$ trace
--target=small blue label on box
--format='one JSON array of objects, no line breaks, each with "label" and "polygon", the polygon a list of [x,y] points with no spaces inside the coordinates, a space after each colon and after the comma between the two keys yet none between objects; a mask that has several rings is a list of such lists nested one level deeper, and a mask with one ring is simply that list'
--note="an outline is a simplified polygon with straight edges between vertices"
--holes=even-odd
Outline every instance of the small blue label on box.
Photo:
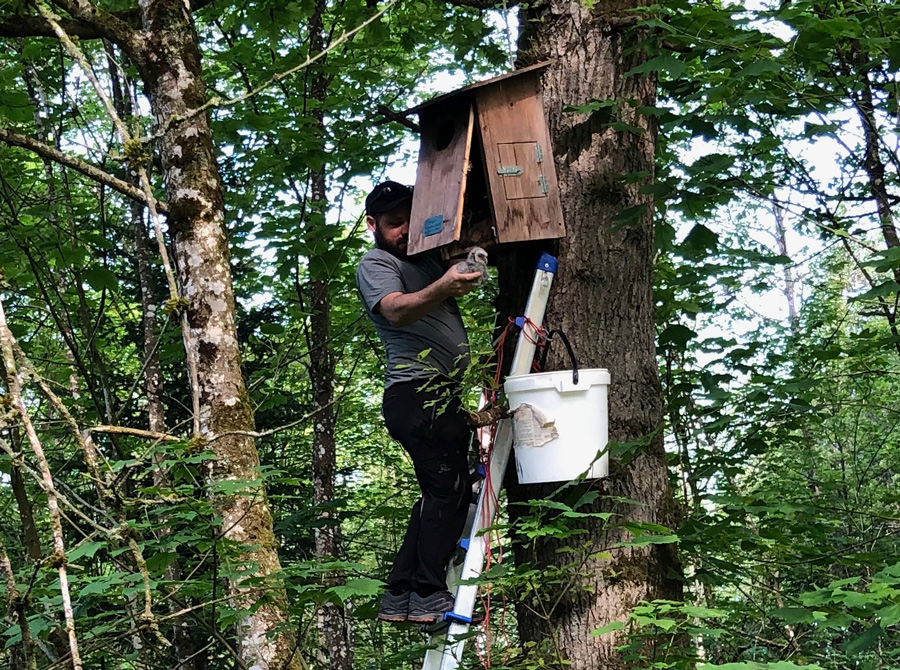
[{"label": "small blue label on box", "polygon": [[425,237],[437,234],[441,232],[444,218],[443,215],[436,215],[425,220],[423,228],[423,235]]}]

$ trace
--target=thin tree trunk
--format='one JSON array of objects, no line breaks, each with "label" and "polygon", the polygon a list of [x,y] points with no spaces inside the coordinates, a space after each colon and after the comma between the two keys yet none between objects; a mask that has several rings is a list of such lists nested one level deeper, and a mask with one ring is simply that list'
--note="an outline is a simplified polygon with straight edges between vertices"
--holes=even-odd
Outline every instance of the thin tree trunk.
[{"label": "thin tree trunk", "polygon": [[[238,628],[238,658],[253,670],[297,670],[299,663],[288,617],[286,592],[271,576],[280,571],[272,522],[263,487],[252,483],[258,476],[259,457],[252,437],[247,434],[253,430],[252,406],[242,375],[235,320],[235,309],[225,225],[222,186],[213,151],[208,114],[193,111],[207,103],[198,40],[189,5],[179,0],[140,0],[142,30],[136,30],[120,18],[84,0],[57,0],[54,5],[63,8],[95,37],[105,37],[122,49],[138,70],[150,98],[160,137],[158,142],[168,197],[169,228],[173,236],[181,295],[174,295],[169,308],[176,312],[184,311],[184,334],[195,405],[195,438],[206,443],[216,456],[209,469],[210,482],[249,482],[241,494],[217,494],[213,501],[222,518],[224,539],[247,548],[240,557],[248,578],[271,580],[265,585],[248,585],[246,579],[234,576],[228,584],[233,606],[242,611]],[[34,6],[49,29],[64,43],[68,52],[84,63],[85,73],[102,96],[103,89],[47,7],[39,3]],[[142,147],[130,140],[123,149],[131,156]],[[124,140],[129,135],[120,122],[116,126]],[[118,120],[108,100],[102,100],[114,119]],[[147,193],[150,183],[141,183]]]},{"label": "thin tree trunk", "polygon": [[57,569],[62,600],[65,628],[71,662],[73,670],[82,670],[82,666],[75,627],[74,614],[68,580],[66,552],[59,505],[55,487],[49,464],[28,412],[23,398],[13,351],[15,339],[8,327],[2,303],[0,300],[0,367],[0,373],[4,378],[11,405],[16,410],[39,467],[42,486],[47,497],[54,549],[51,560]]},{"label": "thin tree trunk", "polygon": [[1,538],[0,541],[0,574],[4,581],[7,597],[7,615],[10,621],[20,625],[21,642],[10,649],[12,663],[11,667],[27,670],[35,670],[34,645],[31,638],[29,625],[25,608],[25,600],[18,591],[14,572]]},{"label": "thin tree trunk", "polygon": [[[628,463],[611,463],[610,477],[590,485],[602,494],[590,509],[618,514],[612,527],[593,519],[586,524],[589,533],[564,540],[515,541],[516,562],[546,569],[571,563],[574,556],[585,558],[579,574],[572,574],[566,584],[537,589],[535,598],[522,600],[517,606],[520,635],[526,640],[548,645],[554,665],[577,670],[630,666],[616,648],[623,641],[620,634],[593,636],[591,631],[612,621],[624,621],[635,604],[657,598],[681,600],[680,566],[674,544],[616,547],[632,538],[620,522],[646,522],[674,528],[679,515],[669,483],[661,432],[663,405],[656,360],[654,307],[652,293],[653,248],[652,201],[639,190],[649,178],[631,184],[621,177],[642,172],[653,175],[656,131],[652,118],[635,114],[634,109],[655,103],[655,81],[653,77],[623,75],[643,60],[616,26],[637,3],[630,0],[596,4],[591,11],[579,0],[553,0],[521,9],[520,52],[533,61],[555,59],[543,76],[545,109],[549,123],[568,235],[558,243],[559,268],[545,321],[568,334],[583,367],[608,367],[612,380],[609,395],[609,437],[611,442],[647,441]],[[502,261],[500,279],[501,314],[519,314],[523,308],[522,287],[529,286],[534,263],[521,253]],[[597,117],[566,111],[566,106],[610,99],[619,100],[618,119],[642,129],[639,134],[606,129]],[[511,504],[549,495],[557,486],[512,486],[509,493]],[[631,221],[614,220],[623,209],[645,205],[646,209]],[[550,358],[550,369],[570,368],[567,358],[556,351]],[[594,549],[611,551],[611,559],[583,553],[583,544],[589,538]],[[521,506],[510,505],[510,518],[521,517]]]},{"label": "thin tree trunk", "polygon": [[[335,360],[329,341],[330,319],[330,298],[327,280],[312,280],[308,286],[312,299],[310,322],[311,346],[309,369],[315,414],[313,422],[313,502],[320,515],[315,531],[315,547],[317,560],[329,560],[340,556],[340,523],[334,512],[326,507],[333,502],[336,460],[334,394]],[[351,622],[346,607],[330,602],[323,604],[318,613],[318,623],[326,657],[326,666],[338,670],[352,670],[354,657],[351,636]],[[331,585],[343,578],[341,574],[331,573],[328,579]]]},{"label": "thin tree trunk", "polygon": [[[793,270],[790,264],[786,262],[783,272],[785,286],[783,290],[787,303],[790,327],[793,334],[797,334],[799,327],[799,316],[796,304],[796,281],[793,275]],[[772,207],[776,226],[776,240],[780,255],[786,258],[790,257],[788,251],[784,209],[777,203]]]},{"label": "thin tree trunk", "polygon": [[[24,478],[17,463],[13,462],[10,473],[11,485],[16,503],[22,527],[22,538],[28,559],[36,563],[42,559],[42,552],[32,507],[28,496]],[[15,428],[10,428],[9,432],[11,444],[15,452],[19,451],[17,432]]]},{"label": "thin tree trunk", "polygon": [[[320,515],[315,531],[316,556],[319,561],[337,558],[340,554],[340,521],[329,507],[334,499],[336,459],[334,389],[336,362],[330,339],[330,313],[331,305],[328,271],[312,277],[307,287],[311,298],[308,342],[309,350],[309,373],[315,413],[313,420],[313,502]],[[351,622],[346,606],[327,601],[318,610],[318,626],[325,653],[325,666],[334,670],[352,670],[354,658],[351,635]],[[318,65],[311,71],[308,98],[316,103],[310,113],[315,119],[318,136],[324,155],[326,133],[324,114],[329,78]],[[325,0],[318,0],[309,24],[311,53],[320,53],[325,48],[324,16],[326,5]],[[324,215],[327,209],[327,182],[324,170],[312,174],[309,211]],[[344,578],[342,574],[333,572],[328,575],[329,582],[336,583]]]},{"label": "thin tree trunk", "polygon": [[[890,195],[887,190],[885,165],[880,152],[881,138],[876,119],[872,89],[867,72],[863,74],[861,67],[856,74],[863,81],[859,99],[855,100],[856,108],[864,131],[865,149],[863,164],[869,183],[869,188],[876,205],[884,242],[889,249],[900,245],[900,240],[893,219]],[[856,63],[861,63],[860,58],[855,56]],[[895,273],[895,278],[900,278],[900,274]]]}]

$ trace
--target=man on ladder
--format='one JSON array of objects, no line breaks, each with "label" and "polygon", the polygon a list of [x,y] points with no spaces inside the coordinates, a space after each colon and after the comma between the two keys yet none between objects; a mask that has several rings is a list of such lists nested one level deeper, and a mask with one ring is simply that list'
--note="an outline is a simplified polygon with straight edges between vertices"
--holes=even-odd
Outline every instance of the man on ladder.
[{"label": "man on ladder", "polygon": [[467,453],[471,433],[460,403],[460,379],[468,364],[468,340],[455,299],[474,290],[482,273],[463,273],[454,265],[445,270],[437,251],[407,257],[412,190],[389,180],[375,187],[366,199],[366,224],[374,236],[376,246],[361,259],[355,277],[360,298],[385,348],[387,361],[383,413],[388,431],[410,455],[422,496],[414,505],[406,533],[387,580],[387,586],[380,603],[378,618],[385,621],[432,623],[454,608],[454,598],[447,589],[446,567],[464,527],[471,497]]}]

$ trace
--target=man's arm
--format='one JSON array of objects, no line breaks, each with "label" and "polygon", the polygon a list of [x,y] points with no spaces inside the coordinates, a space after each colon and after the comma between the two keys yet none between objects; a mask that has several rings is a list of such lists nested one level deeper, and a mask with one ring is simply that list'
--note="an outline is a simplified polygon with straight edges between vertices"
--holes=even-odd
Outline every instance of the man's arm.
[{"label": "man's arm", "polygon": [[448,298],[461,296],[470,292],[477,286],[476,281],[481,277],[481,273],[460,273],[454,264],[446,273],[434,282],[421,290],[413,293],[394,292],[386,295],[374,309],[381,314],[395,327],[402,327],[410,324],[425,316]]}]

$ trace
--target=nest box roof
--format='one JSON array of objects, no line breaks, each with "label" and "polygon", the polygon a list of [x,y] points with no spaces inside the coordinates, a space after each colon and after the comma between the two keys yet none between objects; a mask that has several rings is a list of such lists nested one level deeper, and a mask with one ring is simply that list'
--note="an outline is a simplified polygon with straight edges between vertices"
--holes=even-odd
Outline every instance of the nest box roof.
[{"label": "nest box roof", "polygon": [[554,61],[550,60],[512,71],[496,77],[475,83],[451,92],[439,95],[416,106],[399,113],[403,117],[420,111],[438,103],[445,102],[463,94],[465,94],[477,89],[487,86],[528,73],[538,71],[550,65]]}]

